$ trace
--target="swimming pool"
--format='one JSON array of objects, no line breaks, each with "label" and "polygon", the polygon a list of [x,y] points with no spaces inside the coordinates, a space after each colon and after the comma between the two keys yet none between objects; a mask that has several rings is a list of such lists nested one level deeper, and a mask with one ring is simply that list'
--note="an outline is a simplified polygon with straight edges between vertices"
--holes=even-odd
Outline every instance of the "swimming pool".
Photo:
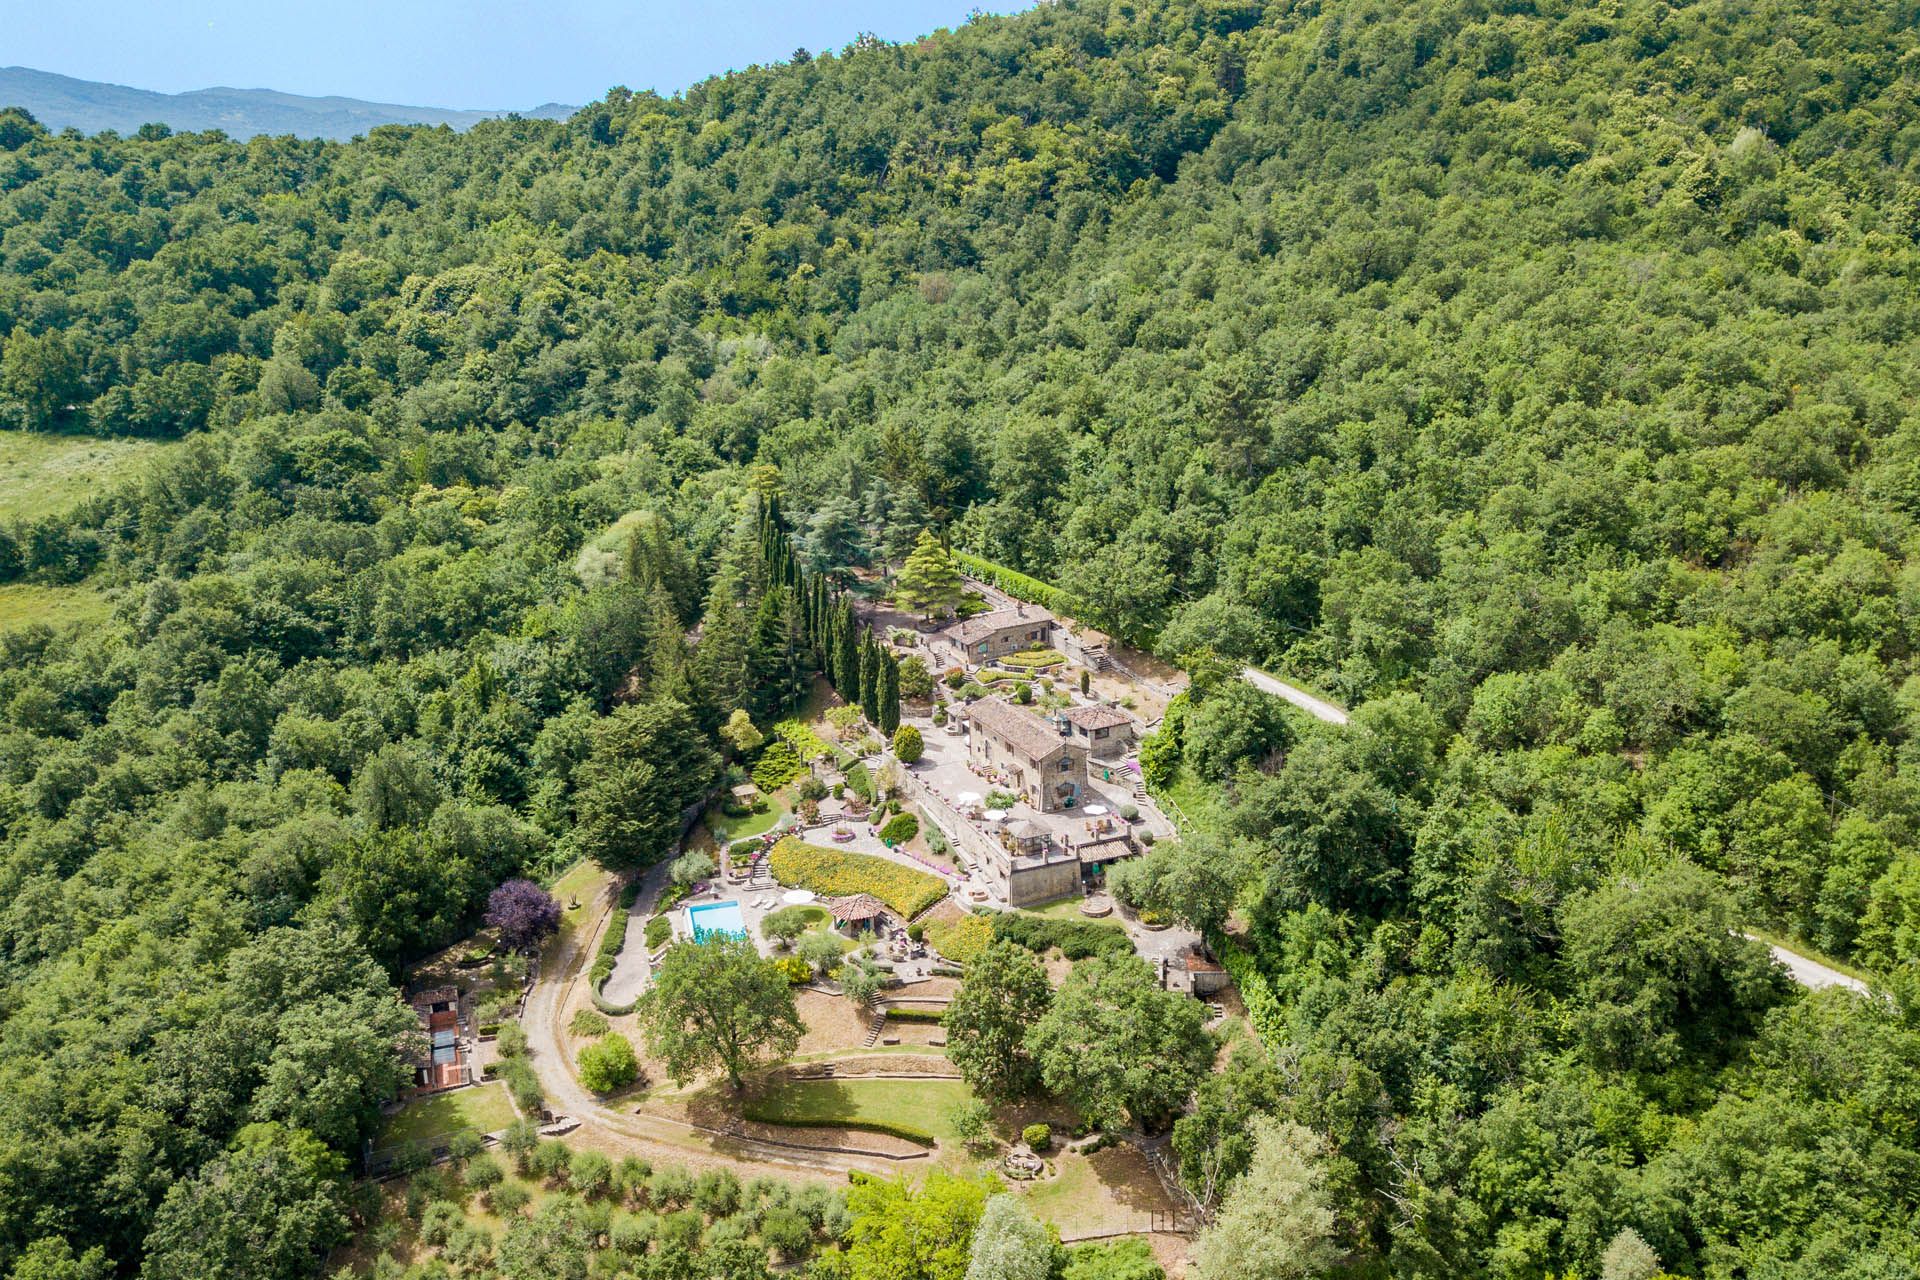
[{"label": "swimming pool", "polygon": [[745,940],[747,932],[740,905],[736,900],[687,907],[689,925],[695,942],[703,942],[714,936],[731,936]]}]

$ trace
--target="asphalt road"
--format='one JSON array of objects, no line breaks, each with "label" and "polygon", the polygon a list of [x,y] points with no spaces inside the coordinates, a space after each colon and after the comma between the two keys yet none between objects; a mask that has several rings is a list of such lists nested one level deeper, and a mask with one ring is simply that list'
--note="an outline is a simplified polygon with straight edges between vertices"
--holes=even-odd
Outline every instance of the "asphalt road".
[{"label": "asphalt road", "polygon": [[1322,721],[1338,725],[1346,725],[1349,719],[1348,713],[1335,705],[1264,672],[1251,667],[1244,667],[1241,673],[1243,679],[1265,692],[1281,698],[1307,711]]},{"label": "asphalt road", "polygon": [[[1805,987],[1815,990],[1838,986],[1863,994],[1867,993],[1868,986],[1859,980],[1780,946],[1769,944],[1769,950],[1775,962],[1785,967],[1796,982]],[[1742,935],[1757,940],[1752,935]]]}]

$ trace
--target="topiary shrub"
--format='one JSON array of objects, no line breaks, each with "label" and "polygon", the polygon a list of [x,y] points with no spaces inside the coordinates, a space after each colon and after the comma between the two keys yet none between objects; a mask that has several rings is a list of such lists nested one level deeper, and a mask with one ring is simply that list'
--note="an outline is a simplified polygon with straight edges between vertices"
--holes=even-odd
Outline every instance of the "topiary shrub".
[{"label": "topiary shrub", "polygon": [[879,833],[882,839],[894,844],[903,844],[912,840],[919,830],[919,821],[913,814],[901,813],[888,820]]},{"label": "topiary shrub", "polygon": [[1052,1132],[1049,1124],[1042,1122],[1026,1126],[1022,1131],[1022,1141],[1035,1152],[1044,1151],[1052,1146]]},{"label": "topiary shrub", "polygon": [[924,740],[918,728],[912,725],[903,724],[896,731],[893,737],[892,746],[895,755],[903,763],[909,765],[918,761],[924,753]]}]

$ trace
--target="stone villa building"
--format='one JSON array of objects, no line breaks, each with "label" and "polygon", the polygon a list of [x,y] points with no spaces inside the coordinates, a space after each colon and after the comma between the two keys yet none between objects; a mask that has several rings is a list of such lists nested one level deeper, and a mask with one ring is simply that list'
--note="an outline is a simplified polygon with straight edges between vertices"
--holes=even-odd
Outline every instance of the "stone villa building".
[{"label": "stone villa building", "polygon": [[969,740],[969,763],[978,774],[1002,777],[1004,786],[1042,814],[1076,808],[1087,787],[1088,746],[1065,737],[1054,724],[1025,709],[996,698],[978,700],[968,708],[972,729]]},{"label": "stone villa building", "polygon": [[952,624],[937,634],[939,640],[949,647],[964,666],[978,666],[994,658],[1021,651],[1048,647],[1052,642],[1055,620],[1051,613],[1035,605],[1018,604],[1011,607],[996,609]]}]

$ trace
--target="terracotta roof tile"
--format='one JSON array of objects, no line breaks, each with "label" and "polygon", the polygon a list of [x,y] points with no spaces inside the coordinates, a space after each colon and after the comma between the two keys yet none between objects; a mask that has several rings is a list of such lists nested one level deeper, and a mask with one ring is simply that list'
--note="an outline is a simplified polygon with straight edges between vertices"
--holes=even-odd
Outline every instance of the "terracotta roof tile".
[{"label": "terracotta roof tile", "polygon": [[1049,757],[1062,747],[1070,745],[1054,725],[1034,714],[1000,699],[991,698],[978,700],[969,706],[968,715],[976,729],[986,731],[1035,764]]},{"label": "terracotta roof tile", "polygon": [[1025,625],[1036,628],[1049,627],[1054,623],[1053,615],[1041,607],[1029,605],[1022,608],[1003,608],[989,611],[956,623],[946,628],[942,634],[954,643],[964,646],[973,644],[996,632]]},{"label": "terracotta roof tile", "polygon": [[1088,729],[1109,728],[1129,724],[1133,718],[1126,712],[1116,707],[1093,705],[1068,707],[1062,714],[1071,723]]}]

